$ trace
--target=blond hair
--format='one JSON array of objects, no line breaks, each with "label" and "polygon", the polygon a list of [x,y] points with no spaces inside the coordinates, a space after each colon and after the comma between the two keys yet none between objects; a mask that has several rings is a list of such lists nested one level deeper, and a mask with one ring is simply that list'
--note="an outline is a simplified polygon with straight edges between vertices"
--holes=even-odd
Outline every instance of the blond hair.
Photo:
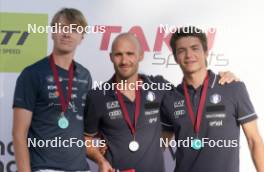
[{"label": "blond hair", "polygon": [[79,26],[83,27],[83,29],[88,26],[86,19],[82,13],[82,12],[76,9],[72,8],[64,8],[62,9],[56,13],[52,19],[51,24],[51,26],[55,26],[55,24],[59,21],[61,17],[63,17],[71,24],[77,24]]}]

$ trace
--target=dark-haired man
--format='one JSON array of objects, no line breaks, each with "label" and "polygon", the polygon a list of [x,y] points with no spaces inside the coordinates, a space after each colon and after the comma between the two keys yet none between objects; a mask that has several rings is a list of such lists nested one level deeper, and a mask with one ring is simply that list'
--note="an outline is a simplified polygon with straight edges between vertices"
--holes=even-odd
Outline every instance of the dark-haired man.
[{"label": "dark-haired man", "polygon": [[178,141],[176,156],[176,165],[175,172],[239,172],[239,145],[240,125],[242,127],[247,139],[254,163],[258,172],[264,172],[264,149],[263,142],[258,130],[256,121],[257,117],[256,113],[251,102],[244,83],[242,82],[234,82],[224,85],[215,84],[219,81],[219,76],[207,68],[207,60],[208,52],[206,35],[200,29],[193,27],[183,27],[178,30],[172,35],[170,43],[176,61],[180,66],[184,75],[182,83],[177,88],[175,92],[165,96],[168,101],[161,106],[164,112],[161,116],[164,130],[175,135],[175,140]]}]

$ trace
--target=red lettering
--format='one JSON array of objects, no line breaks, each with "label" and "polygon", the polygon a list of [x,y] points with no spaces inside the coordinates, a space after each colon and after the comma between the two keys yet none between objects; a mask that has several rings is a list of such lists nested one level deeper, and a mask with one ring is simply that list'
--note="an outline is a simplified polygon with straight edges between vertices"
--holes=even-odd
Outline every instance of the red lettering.
[{"label": "red lettering", "polygon": [[108,51],[108,47],[110,39],[112,33],[120,33],[121,31],[121,26],[106,26],[105,28],[105,32],[103,33],[102,42],[101,40],[100,50],[106,51],[107,49]]},{"label": "red lettering", "polygon": [[153,51],[158,52],[160,52],[162,49],[163,42],[165,42],[165,43],[170,50],[171,51],[170,45],[169,41],[170,43],[171,34],[169,34],[165,36],[165,32],[164,29],[158,28],[157,30],[155,42]]},{"label": "red lettering", "polygon": [[133,27],[128,31],[134,33],[136,35],[140,42],[144,52],[146,51],[150,51],[148,44],[143,31],[141,27],[139,26],[135,26]]}]

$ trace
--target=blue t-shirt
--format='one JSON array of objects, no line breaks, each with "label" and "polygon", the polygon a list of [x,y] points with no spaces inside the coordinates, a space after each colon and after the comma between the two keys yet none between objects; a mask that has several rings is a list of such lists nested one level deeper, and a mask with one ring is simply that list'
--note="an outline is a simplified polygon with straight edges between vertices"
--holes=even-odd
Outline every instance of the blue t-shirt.
[{"label": "blue t-shirt", "polygon": [[[54,79],[52,71],[50,66],[48,57],[47,57],[24,69],[17,80],[14,98],[14,102],[13,107],[26,109],[32,112],[32,120],[28,134],[28,143],[30,155],[31,167],[33,171],[41,169],[49,169],[69,171],[80,170],[80,171],[89,170],[89,166],[86,160],[86,155],[85,146],[81,144],[84,140],[83,133],[83,114],[87,92],[91,89],[92,83],[91,75],[88,70],[78,63],[74,62],[74,75],[71,99],[66,112],[65,115],[69,122],[68,128],[62,130],[58,125],[58,121],[61,111],[61,106],[57,92],[57,88]],[[61,84],[65,99],[67,98],[68,80],[68,71],[56,65],[59,76],[59,80]]]},{"label": "blue t-shirt", "polygon": [[[161,106],[161,119],[164,131],[171,131],[175,133],[175,140],[178,141],[176,156],[176,163],[175,172],[239,172],[239,164],[240,126],[257,118],[255,111],[250,99],[244,83],[240,82],[233,82],[229,84],[221,85],[217,84],[220,78],[220,77],[209,70],[209,84],[207,92],[206,101],[202,116],[202,119],[198,135],[194,132],[193,125],[188,112],[182,83],[177,88],[174,93],[166,94],[165,100]],[[189,84],[188,89],[193,110],[196,115],[197,113],[203,85],[195,89]],[[194,138],[198,138],[204,143],[202,148],[198,150],[193,149],[191,143]]]},{"label": "blue t-shirt", "polygon": [[[123,112],[117,98],[116,91],[114,90],[104,90],[96,89],[89,92],[87,100],[87,109],[85,109],[84,121],[85,123],[85,135],[92,136],[100,133],[107,142],[108,149],[105,156],[113,168],[121,170],[133,169],[137,172],[165,172],[162,150],[160,147],[161,127],[160,120],[160,105],[164,100],[164,96],[168,91],[153,89],[150,88],[146,89],[141,89],[140,108],[140,114],[137,122],[135,138],[133,136],[123,116]],[[172,85],[165,80],[160,76],[153,77],[153,76],[140,75],[141,78],[144,84],[150,85],[163,84],[161,83],[167,84],[172,90]],[[127,108],[129,117],[131,121],[134,121],[135,101],[129,100],[126,96],[122,95]],[[129,151],[129,143],[134,139],[140,144],[139,149],[135,152]],[[113,78],[104,84],[113,84],[114,82]]]}]

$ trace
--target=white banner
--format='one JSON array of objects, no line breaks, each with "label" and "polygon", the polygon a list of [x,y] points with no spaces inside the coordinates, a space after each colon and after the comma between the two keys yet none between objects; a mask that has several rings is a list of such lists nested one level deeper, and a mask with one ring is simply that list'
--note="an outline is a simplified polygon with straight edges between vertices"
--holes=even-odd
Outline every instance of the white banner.
[{"label": "white banner", "polygon": [[[94,80],[99,81],[104,81],[109,79],[112,75],[114,71],[109,58],[110,47],[113,39],[118,33],[131,31],[137,34],[141,40],[145,51],[145,56],[144,60],[140,65],[140,71],[147,74],[160,74],[176,85],[181,82],[182,74],[179,66],[175,64],[174,60],[166,40],[166,35],[159,32],[160,26],[169,29],[185,25],[193,25],[207,29],[215,27],[216,31],[213,35],[208,31],[210,53],[208,59],[209,68],[217,72],[225,70],[229,70],[236,74],[240,79],[246,83],[250,96],[259,117],[258,124],[259,122],[260,131],[264,131],[264,119],[262,114],[264,114],[262,89],[264,88],[264,82],[261,70],[263,66],[262,62],[264,57],[263,53],[264,27],[263,18],[264,14],[263,7],[263,1],[257,0],[236,0],[230,1],[226,0],[218,1],[205,0],[173,1],[167,0],[145,1],[135,0],[131,1],[125,0],[98,0],[94,1],[88,0],[65,0],[61,1],[47,0],[43,1],[27,0],[0,0],[1,13],[3,12],[14,13],[47,14],[49,24],[55,12],[64,7],[69,7],[76,8],[82,11],[87,18],[89,25],[104,25],[108,29],[103,33],[94,33],[86,34],[84,39],[76,54],[76,60],[89,69]],[[16,171],[11,131],[12,125],[12,105],[15,83],[20,72],[6,72],[1,69],[0,78],[0,144],[1,148],[0,171],[11,172]],[[252,172],[254,168],[243,132],[241,132],[240,166],[241,172]],[[175,162],[171,155],[173,151],[165,150],[167,172],[171,172],[174,166]],[[49,33],[48,38],[48,47],[46,55],[50,53],[53,46],[51,38]],[[0,27],[0,43],[3,44],[3,40],[6,33]],[[0,68],[5,65],[4,61],[0,59]],[[96,171],[96,167],[94,163],[91,171]]]}]

